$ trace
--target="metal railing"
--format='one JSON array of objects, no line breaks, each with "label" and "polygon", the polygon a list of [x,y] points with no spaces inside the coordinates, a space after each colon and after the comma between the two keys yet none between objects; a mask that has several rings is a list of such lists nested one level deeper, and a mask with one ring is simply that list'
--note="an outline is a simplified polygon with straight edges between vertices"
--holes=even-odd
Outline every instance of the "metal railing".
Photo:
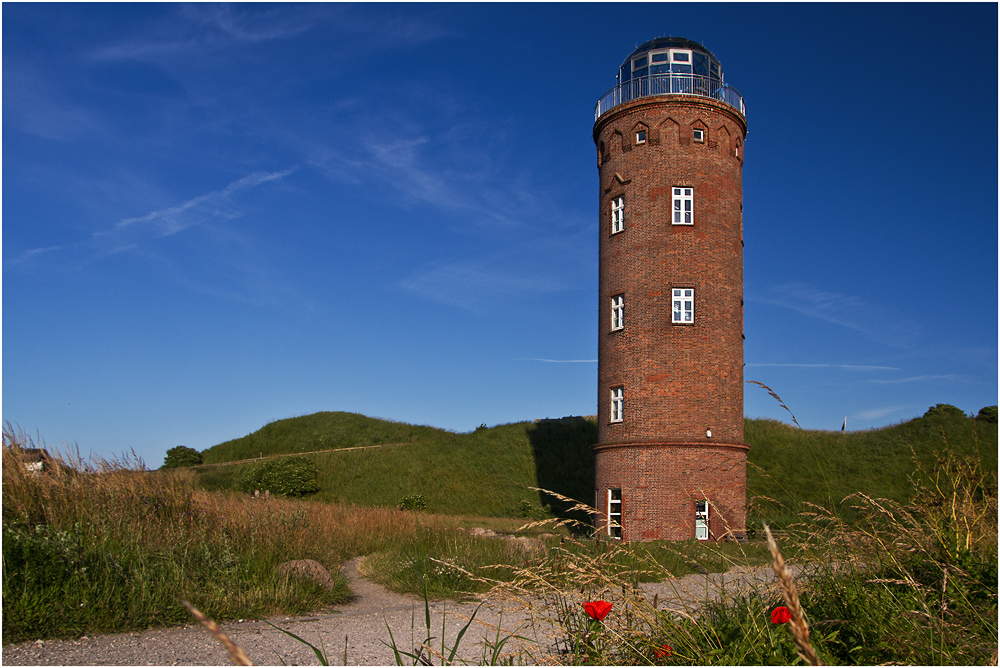
[{"label": "metal railing", "polygon": [[603,114],[618,105],[640,98],[659,95],[676,94],[706,97],[720,101],[734,108],[745,117],[745,108],[742,96],[735,88],[706,76],[699,75],[670,73],[645,76],[617,85],[604,94],[597,102],[595,112],[595,121]]}]

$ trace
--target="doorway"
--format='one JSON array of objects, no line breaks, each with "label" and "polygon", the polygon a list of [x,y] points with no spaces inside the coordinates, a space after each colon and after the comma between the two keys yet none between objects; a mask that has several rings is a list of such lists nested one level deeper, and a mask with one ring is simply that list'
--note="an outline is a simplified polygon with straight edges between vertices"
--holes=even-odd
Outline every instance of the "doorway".
[{"label": "doorway", "polygon": [[700,541],[705,541],[709,540],[709,504],[707,500],[696,500],[695,517],[695,538]]}]

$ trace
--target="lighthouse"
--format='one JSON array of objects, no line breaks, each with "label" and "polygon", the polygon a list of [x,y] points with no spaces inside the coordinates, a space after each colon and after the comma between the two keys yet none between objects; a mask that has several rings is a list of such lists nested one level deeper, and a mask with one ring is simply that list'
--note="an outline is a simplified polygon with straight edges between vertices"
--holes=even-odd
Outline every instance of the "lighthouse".
[{"label": "lighthouse", "polygon": [[731,540],[745,537],[747,446],[743,426],[743,278],[742,173],[747,126],[742,95],[726,81],[720,61],[701,44],[684,38],[667,37],[650,40],[634,50],[619,67],[616,85],[597,101],[594,130],[599,176],[599,273],[598,443],[594,445],[597,530],[609,537],[628,541],[669,540]]}]

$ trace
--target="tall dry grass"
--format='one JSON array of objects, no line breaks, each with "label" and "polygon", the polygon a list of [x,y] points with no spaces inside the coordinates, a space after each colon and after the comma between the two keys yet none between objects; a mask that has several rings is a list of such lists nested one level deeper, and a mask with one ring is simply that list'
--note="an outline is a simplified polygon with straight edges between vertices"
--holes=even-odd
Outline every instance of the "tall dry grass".
[{"label": "tall dry grass", "polygon": [[[26,467],[25,449],[45,448],[45,444],[6,424],[3,433],[3,642],[128,630],[187,622],[189,616],[179,602],[183,597],[217,620],[306,612],[349,599],[350,593],[338,571],[342,562],[356,555],[381,551],[412,538],[416,531],[412,514],[396,511],[207,492],[195,489],[190,471],[145,472],[135,461],[82,460],[76,453],[52,451],[47,472],[30,472]],[[330,591],[312,582],[291,579],[276,572],[275,566],[291,559],[315,559],[332,573],[335,587]]]}]

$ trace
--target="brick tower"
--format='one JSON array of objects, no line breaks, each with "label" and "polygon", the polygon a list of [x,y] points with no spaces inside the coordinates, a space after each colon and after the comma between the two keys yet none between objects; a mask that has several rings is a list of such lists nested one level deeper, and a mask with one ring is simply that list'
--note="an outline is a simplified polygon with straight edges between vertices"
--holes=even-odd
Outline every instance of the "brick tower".
[{"label": "brick tower", "polygon": [[603,513],[597,528],[611,537],[632,541],[742,538],[745,534],[747,447],[743,430],[743,298],[742,183],[743,145],[747,130],[742,96],[725,82],[720,63],[705,47],[691,40],[668,37],[643,43],[621,64],[616,85],[597,102],[593,135],[597,146],[600,183],[600,276],[598,442],[594,447],[596,506]]}]

